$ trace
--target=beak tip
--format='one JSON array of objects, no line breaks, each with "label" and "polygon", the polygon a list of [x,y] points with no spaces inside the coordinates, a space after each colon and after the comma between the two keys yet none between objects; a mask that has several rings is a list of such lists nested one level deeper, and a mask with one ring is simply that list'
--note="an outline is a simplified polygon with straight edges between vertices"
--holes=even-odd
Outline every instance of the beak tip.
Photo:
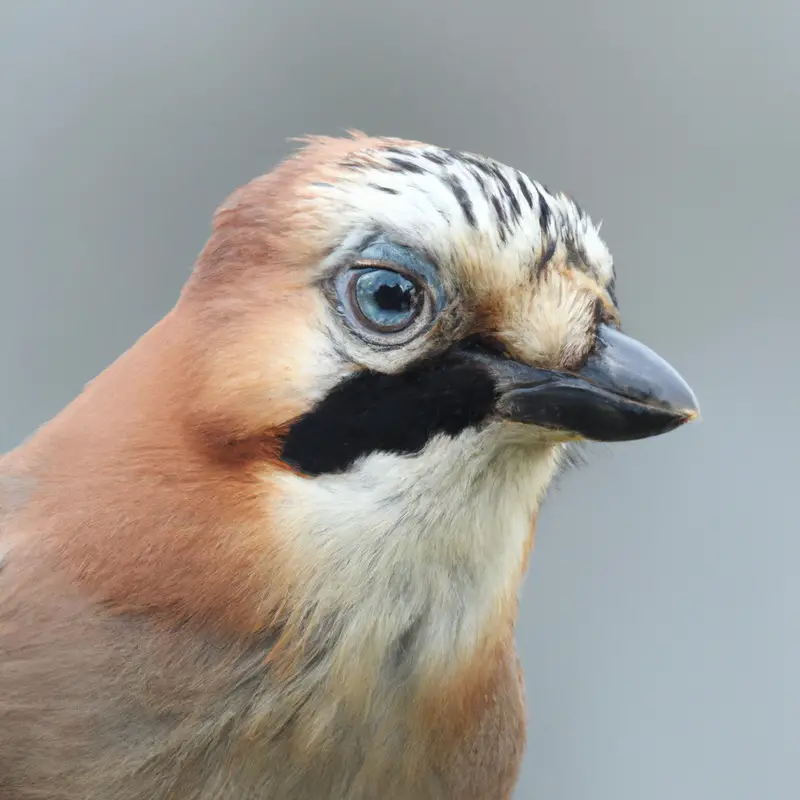
[{"label": "beak tip", "polygon": [[702,419],[699,407],[697,406],[682,409],[681,413],[684,419],[684,424],[687,424],[695,422],[700,422]]},{"label": "beak tip", "polygon": [[680,419],[680,425],[686,424],[700,420],[701,414],[698,399],[690,385],[668,364],[664,363],[664,373],[666,377],[662,384],[665,396],[663,403],[665,408],[669,410]]},{"label": "beak tip", "polygon": [[701,412],[699,402],[693,390],[685,383],[685,388],[688,395],[685,399],[685,402],[681,404],[680,413],[684,419],[685,424],[701,421]]}]

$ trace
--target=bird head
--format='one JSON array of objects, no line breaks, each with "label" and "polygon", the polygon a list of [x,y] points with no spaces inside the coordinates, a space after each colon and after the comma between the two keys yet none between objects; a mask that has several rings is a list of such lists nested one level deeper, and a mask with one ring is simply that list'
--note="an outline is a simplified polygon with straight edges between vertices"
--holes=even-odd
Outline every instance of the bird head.
[{"label": "bird head", "polygon": [[389,457],[398,470],[415,469],[437,445],[482,433],[502,451],[502,441],[558,451],[567,440],[621,441],[663,434],[696,417],[698,406],[689,386],[667,362],[620,330],[612,259],[591,218],[564,194],[554,195],[519,171],[483,157],[403,140],[356,135],[350,140],[315,138],[294,158],[235,193],[217,212],[214,233],[185,289],[183,301],[211,323],[216,367],[207,377],[218,397],[203,408],[229,411],[218,430],[229,442],[271,429],[278,436],[282,464],[308,478],[357,473],[375,456]]},{"label": "bird head", "polygon": [[[180,300],[178,311],[192,318],[203,342],[202,381],[195,404],[197,425],[232,452],[260,452],[246,442],[268,442],[271,459],[264,471],[274,527],[292,564],[293,583],[321,620],[336,609],[348,608],[350,630],[374,630],[377,617],[387,638],[398,642],[411,630],[451,653],[474,642],[512,604],[530,545],[536,510],[570,440],[623,441],[662,434],[696,417],[698,406],[689,386],[667,362],[620,330],[612,259],[591,218],[564,194],[553,194],[521,172],[486,158],[411,141],[355,135],[348,139],[311,139],[296,156],[233,194],[217,211],[212,235]],[[432,609],[440,609],[429,625],[421,622]]]}]

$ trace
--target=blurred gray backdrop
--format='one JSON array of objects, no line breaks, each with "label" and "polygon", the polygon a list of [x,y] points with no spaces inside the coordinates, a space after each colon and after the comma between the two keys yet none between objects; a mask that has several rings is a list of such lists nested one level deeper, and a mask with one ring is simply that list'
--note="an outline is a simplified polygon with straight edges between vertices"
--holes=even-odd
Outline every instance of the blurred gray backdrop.
[{"label": "blurred gray backdrop", "polygon": [[625,326],[671,360],[696,388],[705,420],[664,438],[594,451],[589,466],[568,476],[549,498],[525,590],[518,638],[526,669],[531,724],[527,757],[517,796],[523,800],[796,800],[800,795],[800,592],[796,486],[798,478],[798,197],[800,122],[800,4],[795,0],[611,0],[373,1],[367,0],[3,0],[0,13],[0,450],[10,448],[58,410],[172,305],[208,233],[211,212],[227,193],[289,153],[288,137],[358,128],[371,133],[411,137],[490,155],[574,196],[599,220],[615,257]]}]

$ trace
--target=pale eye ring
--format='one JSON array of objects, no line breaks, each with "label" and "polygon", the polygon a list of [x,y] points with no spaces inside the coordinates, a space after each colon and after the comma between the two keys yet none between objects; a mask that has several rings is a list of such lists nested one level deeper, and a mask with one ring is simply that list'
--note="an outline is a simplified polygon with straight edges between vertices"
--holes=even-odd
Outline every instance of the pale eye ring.
[{"label": "pale eye ring", "polygon": [[412,277],[398,271],[382,267],[351,269],[348,278],[348,293],[351,307],[360,323],[376,333],[387,334],[399,332],[409,327],[419,316],[425,304],[425,292]]}]

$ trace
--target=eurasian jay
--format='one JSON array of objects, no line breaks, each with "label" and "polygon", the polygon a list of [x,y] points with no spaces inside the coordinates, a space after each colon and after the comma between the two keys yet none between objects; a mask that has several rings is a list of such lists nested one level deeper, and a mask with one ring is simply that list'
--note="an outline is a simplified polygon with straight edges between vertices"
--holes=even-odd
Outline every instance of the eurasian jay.
[{"label": "eurasian jay", "polygon": [[355,134],[345,139],[313,138],[295,156],[233,194],[216,212],[211,236],[174,308],[60,413],[0,463],[0,800],[504,800],[512,795],[525,743],[524,695],[514,638],[520,583],[533,542],[537,508],[573,440],[620,441],[660,435],[698,416],[690,387],[662,358],[620,331],[612,259],[592,220],[573,202],[495,160],[415,142]]}]

